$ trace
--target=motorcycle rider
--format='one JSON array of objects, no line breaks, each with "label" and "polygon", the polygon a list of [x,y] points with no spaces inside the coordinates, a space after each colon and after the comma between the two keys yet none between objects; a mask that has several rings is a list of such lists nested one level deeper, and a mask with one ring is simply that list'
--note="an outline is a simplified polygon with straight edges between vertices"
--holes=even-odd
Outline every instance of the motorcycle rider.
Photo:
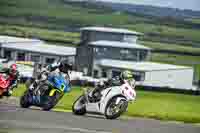
[{"label": "motorcycle rider", "polygon": [[9,86],[8,87],[6,94],[7,96],[11,96],[13,92],[13,89],[16,88],[17,88],[17,84],[19,79],[19,71],[17,69],[17,65],[16,64],[12,64],[9,68],[6,67],[2,69],[0,73],[4,73],[9,76],[11,76],[13,80],[11,81]]},{"label": "motorcycle rider", "polygon": [[65,81],[69,83],[69,88],[71,88],[70,82],[70,78],[68,72],[71,71],[72,71],[72,64],[68,63],[67,59],[62,61],[58,62],[48,65],[41,70],[41,72],[36,78],[34,81],[34,82],[29,88],[32,92],[33,93],[32,98],[29,99],[31,103],[42,104],[43,104],[43,99],[46,99],[46,96],[43,97],[41,94],[42,91],[40,87],[37,86],[42,82],[45,82],[47,80],[48,76],[51,76],[61,74],[66,74],[65,79],[67,80]]},{"label": "motorcycle rider", "polygon": [[68,63],[68,61],[67,60],[63,60],[63,61],[53,63],[53,64],[48,65],[44,68],[43,69],[36,79],[34,83],[33,84],[32,89],[35,89],[40,82],[46,80],[46,78],[50,75],[58,74],[62,73],[66,74],[65,80],[66,79],[68,81],[70,80],[69,73],[67,72],[72,71],[72,64]]},{"label": "motorcycle rider", "polygon": [[126,70],[122,72],[121,73],[119,77],[118,76],[110,79],[108,79],[108,81],[101,82],[98,84],[97,85],[93,91],[92,94],[93,95],[89,97],[93,99],[96,101],[100,100],[101,98],[101,91],[109,87],[114,86],[119,86],[125,83],[125,81],[127,81],[131,83],[132,84],[134,84],[135,83],[134,76],[132,72],[128,70]]}]

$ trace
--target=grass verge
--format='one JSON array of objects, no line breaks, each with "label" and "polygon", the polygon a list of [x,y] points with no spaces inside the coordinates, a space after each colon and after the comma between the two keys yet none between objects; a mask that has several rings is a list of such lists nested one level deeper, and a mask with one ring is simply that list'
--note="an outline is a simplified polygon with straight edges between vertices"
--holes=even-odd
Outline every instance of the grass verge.
[{"label": "grass verge", "polygon": [[78,43],[80,40],[80,34],[78,33],[69,32],[59,31],[44,29],[38,28],[24,27],[13,25],[0,25],[0,34],[5,35],[17,36],[22,37],[37,38],[51,42],[55,43],[56,42],[60,42],[64,44],[62,45],[72,45],[74,43]]},{"label": "grass verge", "polygon": [[[125,115],[132,116],[136,116],[164,120],[181,121],[187,123],[200,123],[200,110],[199,105],[200,97],[196,96],[181,94],[168,93],[143,91],[141,90],[137,90],[137,98],[135,103],[131,104],[129,104],[128,112],[125,113]],[[80,96],[82,92],[80,87],[73,87],[72,91],[64,96],[60,102],[59,102],[55,108],[56,109],[58,109],[71,110],[71,106],[78,96]],[[25,86],[23,85],[19,85],[18,89],[14,90],[13,96],[21,96],[25,90]]]},{"label": "grass verge", "polygon": [[165,37],[171,41],[176,42],[185,42],[185,40],[191,42],[187,45],[194,43],[198,45],[200,41],[199,36],[200,32],[192,23],[198,24],[198,20],[188,21],[189,25],[181,21],[173,21],[166,18],[161,21],[155,17],[149,16],[145,16],[138,14],[131,14],[124,12],[117,12],[106,7],[94,4],[85,3],[70,2],[66,0],[28,0],[0,0],[0,7],[1,10],[0,15],[0,23],[9,24],[15,24],[23,26],[38,27],[42,27],[60,29],[64,29],[71,26],[75,27],[92,26],[103,26],[107,25],[115,27],[127,28],[131,30],[135,30],[152,36],[147,36],[146,39],[151,40],[161,41]]},{"label": "grass verge", "polygon": [[[76,32],[67,32],[59,30],[53,30],[41,28],[33,27],[29,27],[13,25],[8,25],[0,24],[0,34],[5,35],[18,36],[22,37],[37,38],[50,42],[54,44],[57,44],[69,46],[76,46],[77,43],[80,42],[80,33]],[[175,44],[163,43],[147,41],[139,41],[139,44],[141,44],[149,47],[155,50],[165,50],[181,52],[195,53],[199,54],[200,52],[200,48],[196,48],[191,46],[184,46],[184,44]]]},{"label": "grass verge", "polygon": [[139,41],[139,44],[141,44],[149,47],[155,50],[164,50],[173,51],[185,53],[183,52],[192,53],[194,54],[195,53],[199,54],[200,52],[200,48],[189,46],[184,46],[184,44],[179,44],[163,43],[158,42],[144,41]]}]

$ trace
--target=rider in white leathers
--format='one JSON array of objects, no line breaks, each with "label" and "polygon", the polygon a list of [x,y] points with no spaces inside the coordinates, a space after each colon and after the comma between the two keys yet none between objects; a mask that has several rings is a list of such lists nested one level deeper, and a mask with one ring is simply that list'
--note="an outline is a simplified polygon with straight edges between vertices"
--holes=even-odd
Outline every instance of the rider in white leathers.
[{"label": "rider in white leathers", "polygon": [[125,80],[129,80],[127,81],[132,83],[130,84],[134,84],[135,82],[134,78],[133,77],[133,73],[131,71],[125,70],[127,71],[123,71],[120,75],[121,76],[110,79],[109,80],[105,82],[101,82],[98,84],[97,85],[93,91],[92,94],[93,95],[89,97],[92,98],[98,101],[99,99],[100,101],[101,95],[101,91],[109,87],[114,86],[119,86],[125,83],[124,82]]}]

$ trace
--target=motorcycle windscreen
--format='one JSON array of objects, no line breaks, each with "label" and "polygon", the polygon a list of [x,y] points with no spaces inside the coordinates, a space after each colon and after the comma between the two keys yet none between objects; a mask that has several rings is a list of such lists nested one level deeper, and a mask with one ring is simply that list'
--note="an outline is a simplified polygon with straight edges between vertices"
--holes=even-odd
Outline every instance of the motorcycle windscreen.
[{"label": "motorcycle windscreen", "polygon": [[56,87],[54,88],[65,93],[69,91],[70,89],[69,84],[65,79],[63,76],[54,76],[49,78],[49,82],[51,83],[53,87]]}]

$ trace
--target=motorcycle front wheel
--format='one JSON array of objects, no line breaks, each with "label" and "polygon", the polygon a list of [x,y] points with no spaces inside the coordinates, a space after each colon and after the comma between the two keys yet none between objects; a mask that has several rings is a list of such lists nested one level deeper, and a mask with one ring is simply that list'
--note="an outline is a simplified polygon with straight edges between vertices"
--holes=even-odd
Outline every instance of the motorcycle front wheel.
[{"label": "motorcycle front wheel", "polygon": [[56,91],[53,96],[46,96],[45,102],[46,101],[42,106],[42,107],[44,111],[48,111],[52,109],[59,101],[62,97],[63,95],[60,93]]},{"label": "motorcycle front wheel", "polygon": [[29,103],[30,94],[29,90],[27,90],[23,93],[25,94],[20,98],[20,106],[23,108],[27,108],[32,105]]},{"label": "motorcycle front wheel", "polygon": [[81,95],[73,104],[72,109],[73,113],[77,115],[84,115],[86,112],[86,107],[85,103],[86,105],[86,100],[84,95]]},{"label": "motorcycle front wheel", "polygon": [[127,98],[121,97],[122,98],[120,102],[118,103],[120,104],[116,104],[116,101],[118,97],[113,97],[113,98],[109,100],[105,109],[105,117],[108,119],[115,119],[121,116],[126,110],[128,106],[128,103],[126,99]]}]

